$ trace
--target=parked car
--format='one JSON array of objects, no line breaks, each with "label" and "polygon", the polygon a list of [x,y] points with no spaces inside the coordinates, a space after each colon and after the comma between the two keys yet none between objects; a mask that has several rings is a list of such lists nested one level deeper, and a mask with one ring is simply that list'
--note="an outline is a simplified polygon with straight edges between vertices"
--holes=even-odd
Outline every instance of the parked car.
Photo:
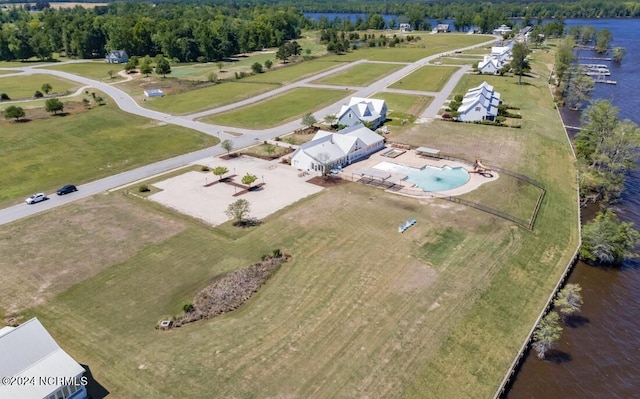
[{"label": "parked car", "polygon": [[62,195],[77,191],[78,191],[76,187],[76,186],[70,184],[64,186],[58,190],[56,191],[57,195]]},{"label": "parked car", "polygon": [[36,194],[35,194],[26,199],[25,202],[28,204],[34,204],[48,199],[48,197],[43,193],[38,193]]}]

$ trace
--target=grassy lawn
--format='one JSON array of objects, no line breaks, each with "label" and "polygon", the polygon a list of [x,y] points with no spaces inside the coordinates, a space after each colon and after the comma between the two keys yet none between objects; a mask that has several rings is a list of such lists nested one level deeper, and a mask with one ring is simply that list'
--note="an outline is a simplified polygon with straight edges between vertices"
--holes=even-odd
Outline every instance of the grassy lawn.
[{"label": "grassy lawn", "polygon": [[394,64],[364,63],[366,64],[360,64],[341,72],[316,81],[313,83],[349,86],[347,85],[366,86],[379,79],[401,68],[401,65]]},{"label": "grassy lawn", "polygon": [[0,166],[3,171],[0,181],[0,204],[7,205],[35,192],[50,192],[67,183],[80,184],[191,151],[214,145],[218,139],[180,127],[169,125],[161,126],[146,119],[122,112],[112,103],[80,114],[56,117],[19,124],[3,122],[2,129],[3,144],[0,148]]},{"label": "grassy lawn", "polygon": [[[46,69],[58,70],[105,82],[116,82],[123,79],[117,75],[118,72],[124,70],[124,65],[120,64],[109,64],[102,61],[91,61],[93,62],[73,63],[47,66]],[[113,79],[109,75],[109,71],[113,71]]]},{"label": "grassy lawn", "polygon": [[307,88],[297,88],[267,100],[232,111],[203,118],[203,121],[211,123],[244,128],[261,129],[276,126],[300,117],[308,112],[316,110],[333,103],[351,94],[349,90],[327,90]]},{"label": "grassy lawn", "polygon": [[281,66],[273,68],[261,74],[254,75],[244,78],[243,81],[252,82],[268,83],[284,85],[313,75],[320,72],[340,65],[333,62],[327,62],[323,59],[318,60],[306,61],[286,66]]},{"label": "grassy lawn", "polygon": [[[89,366],[95,379],[109,391],[109,398],[235,397],[240,398],[288,397],[347,398],[484,398],[492,396],[576,246],[578,237],[574,161],[546,84],[547,66],[553,60],[534,58],[534,69],[542,79],[525,78],[526,85],[516,85],[517,78],[491,78],[490,83],[523,114],[522,130],[446,122],[416,125],[399,136],[404,142],[441,149],[445,153],[501,166],[527,175],[543,183],[548,191],[532,233],[504,220],[464,206],[436,199],[413,199],[355,183],[331,187],[267,217],[260,226],[242,230],[227,224],[214,228],[156,204],[116,193],[95,196],[0,228],[0,275],[0,315],[38,316],[60,345],[81,363]],[[247,266],[277,247],[293,256],[244,306],[231,313],[165,333],[154,329],[157,322],[176,313],[218,275]],[[495,201],[513,188],[499,179],[466,197],[478,201]],[[529,192],[525,188],[510,196],[518,208],[528,207]],[[397,234],[397,225],[413,216],[419,222],[403,234]],[[489,77],[468,76],[460,87],[467,87]],[[408,99],[397,99],[398,104],[409,104]],[[274,115],[280,109],[268,107]]]},{"label": "grassy lawn", "polygon": [[314,134],[301,134],[293,133],[295,134],[290,134],[286,136],[282,136],[281,139],[283,143],[288,144],[295,145],[299,145],[303,144],[312,140],[314,136]]},{"label": "grassy lawn", "polygon": [[275,145],[271,147],[274,151],[273,153],[269,153],[266,149],[270,146],[267,144],[262,144],[244,149],[242,152],[244,154],[253,154],[260,157],[265,157],[280,156],[288,152],[288,145],[284,143],[276,146]]},{"label": "grassy lawn", "polygon": [[407,95],[387,92],[378,92],[371,96],[373,98],[381,99],[385,100],[388,109],[386,125],[397,126],[402,126],[402,121],[403,119],[410,123],[414,122],[417,117],[423,112],[433,99],[432,97]]},{"label": "grassy lawn", "polygon": [[4,78],[0,77],[0,92],[5,93],[13,100],[32,98],[36,90],[42,91],[42,84],[49,83],[52,87],[51,93],[55,93],[64,94],[80,87],[79,83],[73,82],[50,75],[33,74],[35,75],[16,76]]},{"label": "grassy lawn", "polygon": [[0,70],[0,75],[7,74],[11,74],[13,73],[20,72],[20,70]]},{"label": "grassy lawn", "polygon": [[362,59],[366,59],[376,61],[413,62],[426,57],[458,48],[469,46],[491,40],[492,36],[478,35],[454,34],[448,34],[444,35],[427,35],[421,36],[421,40],[390,48],[362,48],[345,54],[323,57],[324,60],[345,61],[352,61]]},{"label": "grassy lawn", "polygon": [[439,62],[444,65],[472,65],[476,62],[477,62],[482,59],[473,58],[464,58],[450,57],[452,58],[446,57],[441,57],[435,62]]},{"label": "grassy lawn", "polygon": [[456,72],[459,68],[448,66],[426,66],[419,69],[391,85],[390,88],[412,90],[439,92],[449,80],[452,74]]},{"label": "grassy lawn", "polygon": [[[179,115],[192,113],[232,103],[246,99],[273,89],[277,87],[271,84],[257,83],[248,83],[243,81],[241,82],[226,82],[203,88],[189,91],[185,91],[178,93],[150,99],[141,103],[148,108],[167,113]],[[143,89],[137,89],[136,91],[139,97]]]}]

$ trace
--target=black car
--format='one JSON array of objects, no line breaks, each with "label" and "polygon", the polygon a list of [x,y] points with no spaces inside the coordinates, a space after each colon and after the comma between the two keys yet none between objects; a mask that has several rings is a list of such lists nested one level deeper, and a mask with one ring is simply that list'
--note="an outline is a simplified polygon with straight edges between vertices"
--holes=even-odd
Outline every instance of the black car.
[{"label": "black car", "polygon": [[57,195],[62,195],[77,191],[77,190],[76,186],[72,185],[66,185],[56,191]]}]

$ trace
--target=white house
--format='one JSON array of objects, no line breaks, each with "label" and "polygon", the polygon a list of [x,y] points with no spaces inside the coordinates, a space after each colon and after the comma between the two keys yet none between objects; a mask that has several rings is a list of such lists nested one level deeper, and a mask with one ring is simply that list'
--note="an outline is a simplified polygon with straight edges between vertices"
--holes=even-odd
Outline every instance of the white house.
[{"label": "white house", "polygon": [[123,50],[115,50],[107,54],[105,58],[105,62],[110,63],[118,63],[123,64],[128,62],[129,58],[128,54]]},{"label": "white house", "polygon": [[[23,399],[84,399],[88,397],[86,389],[86,377],[83,377],[85,369],[63,350],[58,345],[36,317],[16,327],[5,327],[0,330],[0,374],[3,378],[3,382],[0,386],[0,398]],[[11,381],[22,382],[11,384],[3,383],[7,378]]]},{"label": "white house", "polygon": [[501,62],[505,63],[510,61],[511,59],[512,46],[496,46],[491,48],[491,52],[489,56]]},{"label": "white house", "polygon": [[434,28],[434,32],[439,33],[444,33],[449,32],[450,28],[449,24],[436,24],[438,25]]},{"label": "white house", "polygon": [[486,55],[483,60],[479,62],[477,68],[480,73],[489,74],[499,74],[500,71],[505,64],[505,63],[498,60],[493,57]]},{"label": "white house", "polygon": [[463,99],[462,104],[457,110],[458,114],[457,119],[464,122],[470,122],[487,120],[494,121],[498,114],[498,107],[501,103],[500,98],[500,93],[494,91],[493,87],[484,81],[482,84],[469,90]]},{"label": "white house", "polygon": [[382,124],[386,119],[387,111],[387,107],[384,100],[367,98],[352,97],[347,105],[342,106],[341,110],[337,115],[337,124],[349,127],[360,124],[367,123],[371,123],[374,130]]},{"label": "white house", "polygon": [[312,140],[300,146],[291,156],[291,165],[300,170],[315,171],[325,173],[330,169],[338,165],[347,165],[378,151],[384,147],[384,140],[381,136],[364,126],[356,125],[337,132],[318,131]]},{"label": "white house", "polygon": [[503,24],[499,27],[493,30],[493,34],[496,35],[503,35],[507,33],[509,33],[513,30],[508,26]]},{"label": "white house", "polygon": [[413,29],[411,29],[411,25],[408,23],[401,23],[399,26],[399,31],[402,32],[409,32]]}]

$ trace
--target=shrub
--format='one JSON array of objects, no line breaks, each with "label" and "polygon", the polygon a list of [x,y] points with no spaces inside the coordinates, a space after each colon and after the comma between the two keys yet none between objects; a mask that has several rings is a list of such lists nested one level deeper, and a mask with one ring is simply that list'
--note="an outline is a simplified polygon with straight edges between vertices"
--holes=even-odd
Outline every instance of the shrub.
[{"label": "shrub", "polygon": [[183,310],[185,313],[189,313],[195,310],[194,305],[192,303],[188,303],[183,305]]},{"label": "shrub", "polygon": [[267,254],[263,254],[261,257],[261,259],[263,262],[267,260],[269,257],[269,255]]},{"label": "shrub", "polygon": [[280,249],[278,248],[273,250],[273,256],[274,258],[278,258],[282,257],[282,254]]},{"label": "shrub", "polygon": [[198,56],[196,60],[197,60],[198,63],[205,63],[207,62],[207,58],[203,56]]},{"label": "shrub", "polygon": [[281,141],[281,138],[278,136],[277,135],[274,139],[274,141]]},{"label": "shrub", "polygon": [[0,101],[5,101],[10,100],[10,97],[5,93],[1,93],[0,96]]},{"label": "shrub", "polygon": [[38,90],[36,90],[34,94],[34,98],[42,98],[44,96],[42,92]]},{"label": "shrub", "polygon": [[462,96],[464,95],[458,94],[454,97],[455,102],[461,103],[462,102],[464,97]]},{"label": "shrub", "polygon": [[140,193],[141,192],[149,192],[150,190],[148,186],[149,185],[144,184],[142,185],[140,185],[138,189]]},{"label": "shrub", "polygon": [[210,171],[210,168],[208,166],[204,165],[202,166],[201,167],[201,171]]}]

